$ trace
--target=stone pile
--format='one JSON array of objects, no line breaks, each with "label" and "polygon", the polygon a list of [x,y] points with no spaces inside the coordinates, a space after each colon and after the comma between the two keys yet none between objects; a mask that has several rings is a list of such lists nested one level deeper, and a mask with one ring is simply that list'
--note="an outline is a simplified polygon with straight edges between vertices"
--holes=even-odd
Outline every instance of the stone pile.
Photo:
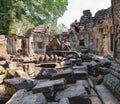
[{"label": "stone pile", "polygon": [[[96,84],[100,84],[103,82],[104,76],[106,77],[110,71],[111,61],[107,60],[109,59],[104,59],[100,60],[94,55],[84,52],[86,53],[83,53],[79,56],[70,55],[66,56],[63,60],[59,62],[59,67],[51,67],[51,63],[41,63],[43,64],[37,63],[28,63],[20,62],[14,63],[17,61],[13,61],[11,66],[9,62],[10,69],[8,70],[15,70],[13,76],[9,77],[8,76],[5,78],[3,83],[5,87],[6,91],[11,97],[6,103],[7,104],[97,104],[102,104],[102,102],[95,90],[94,87]],[[36,74],[34,77],[31,77],[30,73],[29,72]],[[91,82],[93,81],[94,83]]]}]

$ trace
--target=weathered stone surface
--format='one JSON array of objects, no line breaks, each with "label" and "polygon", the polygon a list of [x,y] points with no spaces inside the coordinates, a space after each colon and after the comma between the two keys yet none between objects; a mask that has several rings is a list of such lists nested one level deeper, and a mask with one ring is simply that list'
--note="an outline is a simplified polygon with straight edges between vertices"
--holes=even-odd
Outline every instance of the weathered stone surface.
[{"label": "weathered stone surface", "polygon": [[24,97],[28,96],[28,94],[26,90],[24,89],[20,89],[22,90],[17,91],[10,99],[6,104],[22,104],[22,102],[24,98]]},{"label": "weathered stone surface", "polygon": [[99,95],[104,103],[105,104],[119,104],[119,102],[110,92],[104,85],[98,85],[100,86],[96,86],[97,91]]},{"label": "weathered stone surface", "polygon": [[34,84],[32,80],[25,79],[21,78],[13,78],[9,79],[5,79],[4,81],[5,87],[7,92],[12,95],[18,90],[22,89],[31,90],[34,86]]},{"label": "weathered stone surface", "polygon": [[73,75],[73,73],[72,69],[65,69],[67,70],[62,70],[59,72],[55,74],[54,73],[52,77],[54,78],[52,79],[56,79],[65,78],[67,82],[67,83],[71,83],[75,82]]},{"label": "weathered stone surface", "polygon": [[39,72],[37,76],[36,75],[36,79],[51,79],[52,77],[53,72],[54,73],[58,73],[57,72],[54,68],[41,68],[43,69],[39,70]]},{"label": "weathered stone surface", "polygon": [[6,61],[4,60],[2,61],[0,61],[0,66],[2,66],[6,65]]},{"label": "weathered stone surface", "polygon": [[109,74],[105,76],[104,79],[104,84],[112,90],[112,92],[117,93],[115,94],[120,96],[120,79],[119,79],[113,75],[111,74]]},{"label": "weathered stone surface", "polygon": [[28,73],[29,76],[33,78],[34,76],[35,68],[35,64],[33,63],[27,63],[26,65],[25,63],[24,69],[26,73]]},{"label": "weathered stone surface", "polygon": [[67,98],[62,98],[59,102],[59,104],[70,104],[69,101],[69,99]]},{"label": "weathered stone surface", "polygon": [[81,58],[83,62],[88,62],[92,61],[92,57],[88,54],[83,54],[82,53]]},{"label": "weathered stone surface", "polygon": [[62,90],[66,88],[66,81],[63,77],[63,79],[53,80],[55,92],[56,91]]},{"label": "weathered stone surface", "polygon": [[32,89],[33,94],[34,93],[41,93],[45,94],[46,97],[49,98],[53,96],[54,92],[54,86],[52,81],[47,81],[39,83]]},{"label": "weathered stone surface", "polygon": [[2,84],[5,77],[5,75],[0,75],[0,84]]},{"label": "weathered stone surface", "polygon": [[24,97],[24,98],[21,104],[47,104],[47,101],[45,97],[42,93],[37,93],[39,94],[34,94]]},{"label": "weathered stone surface", "polygon": [[65,89],[66,85],[66,83],[65,79],[57,79],[59,80],[55,80],[40,82],[38,82],[34,88],[32,90],[33,93],[41,93],[45,94],[45,96],[49,98],[53,96],[54,92],[57,91]]},{"label": "weathered stone surface", "polygon": [[88,79],[88,72],[86,71],[78,71],[75,70],[73,71],[74,75],[74,80],[83,80]]},{"label": "weathered stone surface", "polygon": [[108,68],[103,67],[99,67],[99,72],[101,75],[105,75],[110,73],[110,69]]},{"label": "weathered stone surface", "polygon": [[60,104],[57,102],[49,102],[46,104]]},{"label": "weathered stone surface", "polygon": [[15,74],[14,76],[27,79],[30,79],[29,75],[25,72],[22,70],[17,70],[16,69]]},{"label": "weathered stone surface", "polygon": [[4,69],[4,67],[2,66],[0,66],[0,73],[2,73]]},{"label": "weathered stone surface", "polygon": [[97,63],[95,61],[91,61],[89,64],[88,66],[87,64],[88,70],[88,72],[90,75],[97,76],[99,75],[99,72]]},{"label": "weathered stone surface", "polygon": [[87,71],[87,66],[83,65],[85,66],[74,66],[72,67],[74,71],[75,70]]},{"label": "weathered stone surface", "polygon": [[5,93],[1,94],[0,95],[0,104],[6,104],[6,103],[10,98],[11,96]]},{"label": "weathered stone surface", "polygon": [[110,68],[111,64],[111,61],[107,59],[103,59],[97,64],[102,67]]},{"label": "weathered stone surface", "polygon": [[76,83],[76,85],[82,86],[88,89],[90,88],[90,86],[87,80],[77,80]]},{"label": "weathered stone surface", "polygon": [[62,91],[57,92],[56,95],[55,99],[58,100],[62,99],[63,98],[72,98],[79,97],[77,98],[82,97],[83,97],[83,98],[88,95],[88,94],[83,86],[76,85],[78,86],[74,85],[76,86],[71,86],[66,89]]},{"label": "weathered stone surface", "polygon": [[17,62],[10,61],[9,64],[9,68],[12,69],[16,69],[17,67]]}]

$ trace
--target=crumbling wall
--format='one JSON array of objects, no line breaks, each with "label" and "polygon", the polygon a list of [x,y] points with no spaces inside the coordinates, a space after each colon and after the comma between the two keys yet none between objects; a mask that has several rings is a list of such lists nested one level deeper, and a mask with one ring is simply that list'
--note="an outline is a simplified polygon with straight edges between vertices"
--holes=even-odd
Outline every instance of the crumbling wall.
[{"label": "crumbling wall", "polygon": [[[112,21],[111,8],[107,8],[109,9],[104,9],[100,10],[97,12],[96,13],[94,17],[92,17],[92,15],[90,11],[91,10],[84,10],[83,13],[83,17],[82,15],[79,22],[75,22],[71,24],[71,28],[70,32],[72,32],[74,34],[78,33],[78,41],[84,40],[85,46],[86,47],[88,48],[95,53],[101,55],[107,54],[111,54],[112,56],[113,50],[111,48],[113,44],[112,33],[113,35],[113,26]],[[76,30],[76,28],[80,30],[75,32],[74,33],[73,29]],[[78,46],[81,47],[81,45]]]},{"label": "crumbling wall", "polygon": [[113,10],[112,13],[113,19],[114,33],[114,56],[116,59],[116,60],[120,62],[120,1],[118,0],[111,0]]},{"label": "crumbling wall", "polygon": [[6,44],[7,46],[6,41],[6,39],[4,35],[0,35],[0,54],[1,56],[6,55],[7,55],[7,49]]}]

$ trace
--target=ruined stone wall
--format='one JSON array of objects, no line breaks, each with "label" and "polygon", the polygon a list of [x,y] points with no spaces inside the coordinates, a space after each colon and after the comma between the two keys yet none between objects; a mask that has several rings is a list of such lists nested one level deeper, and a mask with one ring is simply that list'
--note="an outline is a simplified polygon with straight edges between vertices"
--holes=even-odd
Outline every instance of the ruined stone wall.
[{"label": "ruined stone wall", "polygon": [[112,11],[113,20],[114,30],[114,36],[115,34],[114,39],[114,43],[115,41],[114,46],[114,55],[116,59],[116,60],[120,62],[120,1],[118,0],[111,0],[113,10]]},{"label": "ruined stone wall", "polygon": [[21,54],[22,50],[23,50],[22,47],[22,37],[19,37],[15,35],[11,36],[10,35],[7,39],[7,52],[10,54],[14,55]]},{"label": "ruined stone wall", "polygon": [[[112,55],[113,53],[112,44],[113,46],[113,28],[112,19],[111,8],[107,8],[109,9],[104,9],[100,10],[97,12],[96,13],[94,17],[92,17],[92,15],[90,11],[91,10],[84,10],[83,12],[83,16],[81,16],[80,21],[76,23],[77,22],[72,23],[71,26],[71,32],[74,34],[76,34],[76,32],[79,34],[77,39],[78,39],[79,42],[81,39],[82,38],[84,40],[85,46],[86,47],[88,48],[95,53],[101,55],[108,54]],[[75,30],[79,29],[79,31],[74,32],[73,29]]]},{"label": "ruined stone wall", "polygon": [[3,55],[7,55],[7,48],[6,39],[4,35],[0,35],[0,55],[5,56]]},{"label": "ruined stone wall", "polygon": [[39,33],[37,33],[33,35],[33,49],[35,53],[45,53],[46,49],[46,47],[50,41],[50,36],[47,34]]}]

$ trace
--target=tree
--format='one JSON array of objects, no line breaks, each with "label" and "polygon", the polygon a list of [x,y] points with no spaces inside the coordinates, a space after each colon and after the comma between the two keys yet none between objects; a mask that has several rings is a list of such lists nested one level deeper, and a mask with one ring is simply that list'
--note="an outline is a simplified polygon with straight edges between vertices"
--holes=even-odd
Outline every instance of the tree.
[{"label": "tree", "polygon": [[17,32],[22,31],[23,33],[29,28],[35,26],[37,26],[44,23],[50,23],[52,25],[56,25],[57,19],[61,16],[62,16],[65,11],[68,4],[68,1],[66,0],[0,0],[0,34],[4,34],[8,35],[8,34]]}]

